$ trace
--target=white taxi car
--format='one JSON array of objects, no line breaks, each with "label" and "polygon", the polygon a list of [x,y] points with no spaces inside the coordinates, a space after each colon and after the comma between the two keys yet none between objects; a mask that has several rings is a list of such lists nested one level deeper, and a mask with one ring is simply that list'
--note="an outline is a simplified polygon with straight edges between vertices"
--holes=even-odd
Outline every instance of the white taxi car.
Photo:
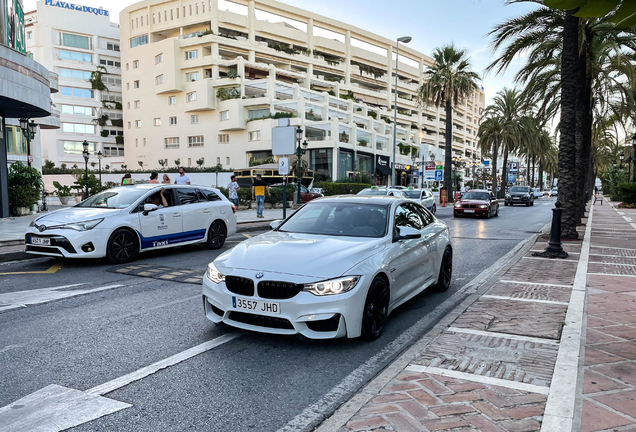
[{"label": "white taxi car", "polygon": [[118,187],[103,191],[72,207],[52,212],[35,219],[28,228],[25,239],[27,253],[68,258],[108,258],[110,262],[118,264],[131,262],[139,252],[204,242],[213,250],[222,247],[227,236],[236,233],[235,206],[217,189],[197,186],[144,184]]}]

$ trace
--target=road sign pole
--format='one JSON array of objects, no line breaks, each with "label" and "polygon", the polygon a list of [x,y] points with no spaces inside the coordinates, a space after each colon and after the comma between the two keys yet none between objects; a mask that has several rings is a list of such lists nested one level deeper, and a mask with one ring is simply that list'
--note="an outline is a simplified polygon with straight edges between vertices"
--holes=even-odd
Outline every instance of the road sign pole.
[{"label": "road sign pole", "polygon": [[283,219],[286,219],[286,203],[287,205],[286,196],[286,190],[287,176],[284,176],[283,179]]}]

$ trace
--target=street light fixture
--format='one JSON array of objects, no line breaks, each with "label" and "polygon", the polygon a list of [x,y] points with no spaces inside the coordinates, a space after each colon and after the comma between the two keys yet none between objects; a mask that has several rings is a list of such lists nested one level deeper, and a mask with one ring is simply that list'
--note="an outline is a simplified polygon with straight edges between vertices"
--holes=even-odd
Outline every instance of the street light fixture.
[{"label": "street light fixture", "polygon": [[19,121],[20,123],[20,127],[25,138],[27,142],[27,158],[28,166],[30,167],[32,163],[31,149],[30,145],[35,136],[37,125],[33,120],[29,121],[30,120],[22,117]]},{"label": "street light fixture", "polygon": [[399,43],[401,42],[405,44],[409,43],[413,38],[409,36],[404,36],[397,39],[396,49],[395,72],[395,86],[394,90],[395,94],[394,101],[394,115],[393,146],[393,153],[392,176],[392,186],[396,185],[395,171],[396,159],[397,137],[397,107],[398,85],[399,54]]},{"label": "street light fixture", "polygon": [[297,141],[298,145],[297,144],[296,154],[298,158],[297,169],[297,204],[302,204],[301,195],[301,161],[301,157],[306,153],[308,145],[307,141],[302,142],[302,149],[301,146],[301,142],[303,138],[303,130],[299,127],[297,127],[296,132]]},{"label": "street light fixture", "polygon": [[82,154],[85,161],[85,199],[87,199],[89,195],[88,180],[88,168],[89,152],[88,150],[89,144],[86,140],[82,143],[83,149]]},{"label": "street light fixture", "polygon": [[97,155],[99,166],[99,177],[100,187],[102,186],[101,169],[101,161],[103,157],[101,150],[99,151],[98,151]]}]

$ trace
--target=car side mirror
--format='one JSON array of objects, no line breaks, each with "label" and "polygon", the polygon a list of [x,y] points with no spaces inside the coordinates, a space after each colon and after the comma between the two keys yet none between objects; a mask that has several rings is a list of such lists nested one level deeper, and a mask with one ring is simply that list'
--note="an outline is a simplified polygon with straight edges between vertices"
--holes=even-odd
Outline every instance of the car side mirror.
[{"label": "car side mirror", "polygon": [[281,220],[275,220],[271,222],[269,224],[272,229],[275,230],[281,225],[283,221]]},{"label": "car side mirror", "polygon": [[147,216],[150,212],[155,211],[159,208],[154,204],[144,204],[143,216]]},{"label": "car side mirror", "polygon": [[405,227],[401,226],[403,227],[398,227],[399,234],[393,238],[393,242],[404,240],[417,239],[422,237],[421,232],[415,228],[409,227]]}]

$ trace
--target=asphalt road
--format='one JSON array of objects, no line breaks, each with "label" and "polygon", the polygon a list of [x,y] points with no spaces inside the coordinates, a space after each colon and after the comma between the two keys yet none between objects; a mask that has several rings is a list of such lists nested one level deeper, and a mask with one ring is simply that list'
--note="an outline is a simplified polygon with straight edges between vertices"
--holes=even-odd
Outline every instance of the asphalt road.
[{"label": "asphalt road", "polygon": [[[451,289],[445,293],[423,293],[394,312],[382,337],[370,343],[358,340],[306,341],[295,338],[248,333],[222,345],[111,392],[106,397],[133,405],[129,408],[70,429],[74,431],[157,431],[161,430],[274,431],[285,426],[308,406],[314,404],[368,360],[376,355],[377,362],[349,381],[356,383],[348,391],[354,391],[370,379],[398,353],[391,343],[455,292],[533,233],[537,232],[549,222],[554,199],[537,199],[534,207],[500,207],[500,217],[488,219],[452,218],[452,208],[438,208],[438,217],[448,225],[454,238],[454,275]],[[0,382],[0,408],[51,384],[56,384],[79,390],[86,390],[129,373],[234,330],[215,326],[204,318],[200,285],[112,273],[112,266],[100,261],[58,261],[54,259],[38,259],[0,265],[0,294],[77,284],[85,284],[68,290],[120,285],[115,288],[0,313],[0,368],[3,372]],[[158,264],[179,269],[194,269],[203,274],[208,263],[221,252],[193,246],[144,254],[134,264]],[[234,246],[245,237],[241,234],[230,238],[224,249]]]}]

